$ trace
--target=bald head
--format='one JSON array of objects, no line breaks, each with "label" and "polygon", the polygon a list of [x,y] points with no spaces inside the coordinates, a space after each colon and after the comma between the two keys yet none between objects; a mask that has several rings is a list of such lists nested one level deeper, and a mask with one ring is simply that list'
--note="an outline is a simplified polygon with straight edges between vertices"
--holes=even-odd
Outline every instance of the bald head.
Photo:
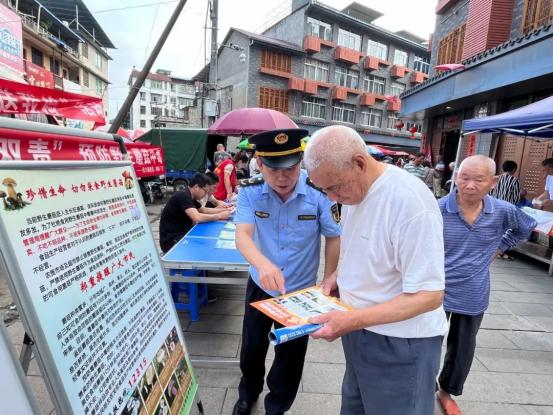
[{"label": "bald head", "polygon": [[314,133],[308,143],[304,156],[304,163],[306,168],[309,172],[318,168],[321,164],[328,163],[337,170],[351,168],[351,164],[354,156],[360,154],[367,155],[365,142],[355,130],[349,127],[337,125],[323,128]]},{"label": "bald head", "polygon": [[458,174],[469,167],[478,166],[485,167],[488,172],[490,176],[494,176],[496,173],[496,164],[494,160],[489,157],[482,155],[476,155],[465,158],[461,163]]}]

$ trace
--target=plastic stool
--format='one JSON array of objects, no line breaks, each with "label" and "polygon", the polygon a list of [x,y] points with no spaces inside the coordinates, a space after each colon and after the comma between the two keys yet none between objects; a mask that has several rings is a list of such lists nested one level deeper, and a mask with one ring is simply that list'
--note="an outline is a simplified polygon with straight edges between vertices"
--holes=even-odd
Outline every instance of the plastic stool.
[{"label": "plastic stool", "polygon": [[[203,283],[201,284],[189,282],[171,282],[171,294],[177,311],[188,311],[190,316],[190,321],[199,321],[199,306],[207,304],[207,284]],[[205,274],[205,271],[195,270],[170,270],[169,274],[172,276],[179,275],[183,277],[183,280],[186,280],[186,276],[201,276]],[[188,295],[188,302],[180,302],[179,295],[184,293]]]}]

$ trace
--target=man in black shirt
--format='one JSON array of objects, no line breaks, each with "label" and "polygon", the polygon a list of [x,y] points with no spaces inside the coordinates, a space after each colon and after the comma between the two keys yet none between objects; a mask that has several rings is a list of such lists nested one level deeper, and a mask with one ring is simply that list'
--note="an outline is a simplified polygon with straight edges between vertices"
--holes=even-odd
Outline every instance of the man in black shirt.
[{"label": "man in black shirt", "polygon": [[163,252],[167,252],[192,228],[195,223],[207,222],[219,220],[226,220],[232,212],[227,209],[218,212],[208,213],[203,213],[199,210],[203,207],[199,201],[207,195],[207,189],[211,182],[209,178],[203,173],[197,173],[190,182],[189,186],[185,189],[174,194],[168,201],[162,212],[159,226],[160,234],[160,246]]}]

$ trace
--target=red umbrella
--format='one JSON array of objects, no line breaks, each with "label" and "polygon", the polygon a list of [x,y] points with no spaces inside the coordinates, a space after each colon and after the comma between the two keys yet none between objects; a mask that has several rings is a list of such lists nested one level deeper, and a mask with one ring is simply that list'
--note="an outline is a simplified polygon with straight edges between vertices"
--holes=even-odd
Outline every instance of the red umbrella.
[{"label": "red umbrella", "polygon": [[462,64],[444,64],[436,66],[435,67],[436,70],[451,71],[456,70],[463,69],[466,67]]},{"label": "red umbrella", "polygon": [[280,129],[298,128],[298,126],[286,115],[278,111],[261,108],[240,108],[227,113],[217,120],[208,130],[208,134],[231,135],[250,135],[269,130]]}]

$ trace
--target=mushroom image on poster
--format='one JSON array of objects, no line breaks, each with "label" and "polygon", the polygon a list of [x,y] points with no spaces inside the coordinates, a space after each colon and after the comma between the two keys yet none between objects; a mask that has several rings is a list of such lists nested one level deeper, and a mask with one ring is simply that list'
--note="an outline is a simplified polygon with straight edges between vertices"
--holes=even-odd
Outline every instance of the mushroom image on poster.
[{"label": "mushroom image on poster", "polygon": [[14,210],[21,209],[30,204],[30,202],[24,201],[22,197],[22,193],[16,191],[17,182],[13,178],[5,177],[2,181],[2,186],[6,187],[6,191],[0,190],[0,198],[2,198],[5,211],[6,210]]}]

